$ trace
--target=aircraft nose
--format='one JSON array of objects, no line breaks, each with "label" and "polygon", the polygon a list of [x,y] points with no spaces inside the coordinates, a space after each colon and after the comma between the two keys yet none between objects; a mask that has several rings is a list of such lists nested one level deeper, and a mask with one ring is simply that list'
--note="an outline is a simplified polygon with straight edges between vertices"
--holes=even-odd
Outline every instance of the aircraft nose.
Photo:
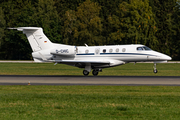
[{"label": "aircraft nose", "polygon": [[173,59],[169,56],[168,55],[168,60],[172,60]]},{"label": "aircraft nose", "polygon": [[172,60],[172,58],[171,57],[167,55],[163,55],[162,58],[163,59],[169,61],[167,60]]}]

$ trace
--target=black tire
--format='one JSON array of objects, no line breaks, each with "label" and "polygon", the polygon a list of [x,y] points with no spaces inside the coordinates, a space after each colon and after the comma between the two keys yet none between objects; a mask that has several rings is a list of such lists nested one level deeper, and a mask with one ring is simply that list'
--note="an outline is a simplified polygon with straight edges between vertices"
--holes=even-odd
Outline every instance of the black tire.
[{"label": "black tire", "polygon": [[155,68],[153,72],[156,73],[159,71],[156,69]]},{"label": "black tire", "polygon": [[90,73],[86,70],[83,70],[83,74],[86,76],[90,75],[88,74]]},{"label": "black tire", "polygon": [[97,76],[99,72],[95,70],[93,70],[92,73],[94,76]]}]

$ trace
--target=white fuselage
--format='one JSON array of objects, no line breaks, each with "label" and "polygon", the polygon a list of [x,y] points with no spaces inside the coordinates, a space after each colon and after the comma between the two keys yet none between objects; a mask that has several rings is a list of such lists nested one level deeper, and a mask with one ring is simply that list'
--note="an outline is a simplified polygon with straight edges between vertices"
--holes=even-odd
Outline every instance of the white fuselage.
[{"label": "white fuselage", "polygon": [[[138,44],[134,45],[119,45],[97,46],[87,46],[85,43],[85,46],[73,46],[60,44],[52,43],[46,36],[43,32],[43,29],[38,27],[19,27],[17,28],[9,28],[12,29],[16,29],[23,32],[26,35],[32,49],[32,55],[34,59],[35,62],[52,62],[66,64],[81,68],[85,68],[83,72],[84,75],[88,75],[91,70],[92,69],[93,69],[92,73],[96,76],[100,70],[102,72],[102,68],[111,67],[125,64],[129,62],[140,62],[153,61],[154,63],[165,62],[166,62],[172,58],[164,54],[154,51],[147,47],[143,45]],[[155,63],[154,69],[154,73],[157,73],[156,67]]]},{"label": "white fuselage", "polygon": [[86,47],[82,46],[78,47],[78,50],[74,59],[78,60],[79,59],[105,59],[120,60],[126,62],[132,62],[149,61],[166,61],[171,59],[170,57],[164,54],[151,50],[137,50],[137,47],[141,47],[145,45],[116,45],[114,46],[98,46]]},{"label": "white fuselage", "polygon": [[[119,45],[99,46],[72,46],[66,45],[62,46],[58,45],[55,45],[55,48],[42,51],[41,52],[41,53],[46,59],[51,61],[52,62],[62,63],[75,66],[78,67],[84,68],[85,67],[87,62],[86,61],[101,61],[101,62],[106,61],[110,61],[111,64],[101,64],[91,63],[91,67],[92,66],[96,68],[100,68],[111,67],[123,64],[130,62],[141,62],[152,61],[156,63],[161,62],[167,62],[167,60],[171,60],[171,57],[168,56],[164,54],[154,51],[150,49],[146,50],[142,47],[146,47],[146,46],[138,44],[134,45]],[[43,57],[39,56],[39,52],[35,52],[32,54],[36,61],[37,60],[41,60],[42,58]],[[77,66],[78,61],[80,61],[80,62]],[[143,48],[141,49],[139,51],[139,48]],[[85,60],[84,65],[83,62]]]}]

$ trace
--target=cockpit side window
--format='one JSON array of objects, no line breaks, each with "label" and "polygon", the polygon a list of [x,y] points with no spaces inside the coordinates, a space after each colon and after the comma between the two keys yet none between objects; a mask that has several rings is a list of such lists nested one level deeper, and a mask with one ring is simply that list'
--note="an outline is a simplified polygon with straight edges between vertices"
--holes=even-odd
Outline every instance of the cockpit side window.
[{"label": "cockpit side window", "polygon": [[141,47],[137,47],[138,52],[139,51],[142,51],[144,49]]},{"label": "cockpit side window", "polygon": [[138,52],[139,51],[144,51],[142,50],[148,51],[152,50],[151,49],[145,46],[141,47],[137,47]]}]

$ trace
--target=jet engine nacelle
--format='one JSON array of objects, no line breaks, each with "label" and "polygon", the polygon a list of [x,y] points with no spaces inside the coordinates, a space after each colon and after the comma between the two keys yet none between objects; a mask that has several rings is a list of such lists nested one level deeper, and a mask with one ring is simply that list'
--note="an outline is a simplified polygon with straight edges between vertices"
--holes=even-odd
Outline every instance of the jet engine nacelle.
[{"label": "jet engine nacelle", "polygon": [[64,56],[75,56],[76,52],[76,48],[73,46],[63,46],[65,47],[58,48],[51,50],[50,54],[51,53],[52,54]]}]

